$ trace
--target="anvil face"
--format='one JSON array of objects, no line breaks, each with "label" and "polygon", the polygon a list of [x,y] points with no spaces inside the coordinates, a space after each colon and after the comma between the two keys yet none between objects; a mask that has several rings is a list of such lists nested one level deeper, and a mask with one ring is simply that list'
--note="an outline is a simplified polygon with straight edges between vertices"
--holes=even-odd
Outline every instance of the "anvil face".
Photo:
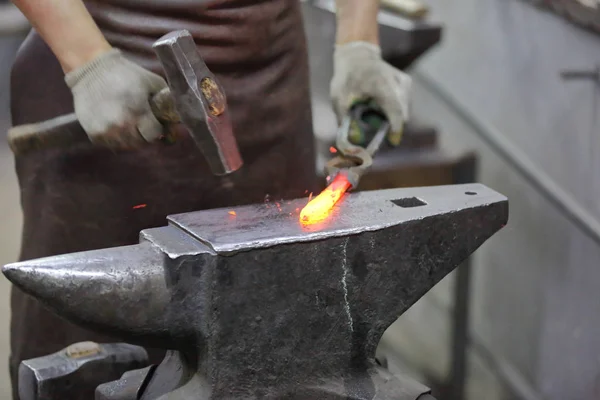
[{"label": "anvil face", "polygon": [[[482,205],[486,206],[505,198],[481,185],[460,185],[423,188],[395,189],[356,193],[341,201],[333,210],[329,218],[318,224],[305,225],[298,222],[298,211],[308,202],[304,199],[281,203],[253,205],[232,209],[219,209],[194,212],[168,217],[169,221],[204,243],[217,253],[223,255],[241,251],[249,251],[286,244],[314,242],[338,237],[347,238],[354,235],[369,232],[382,231],[390,227],[458,211],[469,210]],[[423,232],[422,237],[431,232]]]},{"label": "anvil face", "polygon": [[272,398],[312,398],[322,392],[359,399],[391,399],[398,394],[374,368],[374,352],[383,333],[389,325],[508,221],[508,203],[506,198],[480,184],[364,192],[348,195],[321,226],[302,227],[295,210],[307,203],[305,199],[278,206],[255,205],[235,209],[235,217],[228,208],[171,216],[167,227],[142,231],[140,245],[60,256],[9,265],[3,271],[11,281],[72,321],[140,343],[180,350],[203,378],[196,381],[211,398]]}]

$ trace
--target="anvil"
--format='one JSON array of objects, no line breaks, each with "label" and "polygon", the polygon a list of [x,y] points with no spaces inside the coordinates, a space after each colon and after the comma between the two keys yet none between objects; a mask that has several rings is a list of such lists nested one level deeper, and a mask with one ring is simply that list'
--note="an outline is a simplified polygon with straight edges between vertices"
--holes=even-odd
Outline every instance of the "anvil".
[{"label": "anvil", "polygon": [[3,271],[12,282],[61,315],[88,328],[118,336],[133,343],[172,350],[151,376],[142,376],[134,383],[145,387],[139,399],[292,399],[415,400],[421,394],[375,364],[375,351],[382,334],[392,322],[508,222],[508,199],[481,184],[461,185],[374,191],[349,194],[335,207],[330,217],[318,225],[304,226],[298,220],[298,210],[306,204],[306,198],[277,204],[261,204],[229,209],[216,209],[171,216],[167,226],[142,231],[137,245],[58,256],[6,265]]}]

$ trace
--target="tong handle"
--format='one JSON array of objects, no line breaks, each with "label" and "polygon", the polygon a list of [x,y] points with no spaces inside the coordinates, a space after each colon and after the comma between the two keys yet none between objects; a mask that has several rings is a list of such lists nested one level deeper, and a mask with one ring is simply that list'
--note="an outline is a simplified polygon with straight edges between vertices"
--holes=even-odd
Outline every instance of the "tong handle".
[{"label": "tong handle", "polygon": [[360,101],[353,104],[350,109],[348,115],[351,120],[348,133],[348,139],[352,144],[364,147],[371,143],[377,134],[384,128],[386,129],[386,135],[389,128],[389,123],[384,111],[372,100],[370,101]]},{"label": "tong handle", "polygon": [[340,155],[330,160],[326,166],[326,172],[329,177],[333,177],[343,170],[352,187],[355,188],[363,174],[371,167],[374,155],[380,148],[390,129],[390,125],[383,111],[372,102],[360,102],[354,104],[344,119],[338,131],[336,145]]}]

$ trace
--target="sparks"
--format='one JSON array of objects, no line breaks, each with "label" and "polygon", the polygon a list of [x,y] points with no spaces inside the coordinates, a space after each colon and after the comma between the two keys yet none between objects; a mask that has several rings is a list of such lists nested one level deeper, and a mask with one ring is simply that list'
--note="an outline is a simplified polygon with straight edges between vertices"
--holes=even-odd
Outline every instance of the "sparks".
[{"label": "sparks", "polygon": [[334,206],[351,186],[346,177],[342,175],[337,175],[330,185],[322,192],[308,203],[302,210],[300,214],[300,222],[304,225],[311,225],[322,221],[330,215],[331,211]]},{"label": "sparks", "polygon": [[337,149],[336,148],[332,146],[332,147],[329,148],[330,153],[334,154],[337,153]]},{"label": "sparks", "polygon": [[132,207],[134,208],[132,209],[139,209],[147,207],[147,204],[140,204]]},{"label": "sparks", "polygon": [[232,216],[236,216],[238,214],[234,211],[229,211],[228,214]]}]

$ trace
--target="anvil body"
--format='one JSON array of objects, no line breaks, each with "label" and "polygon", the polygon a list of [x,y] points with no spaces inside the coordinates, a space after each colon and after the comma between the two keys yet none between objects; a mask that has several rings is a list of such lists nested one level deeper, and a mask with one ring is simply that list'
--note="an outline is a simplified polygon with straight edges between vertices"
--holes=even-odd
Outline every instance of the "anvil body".
[{"label": "anvil body", "polygon": [[378,342],[389,325],[508,221],[508,202],[506,198],[480,184],[361,192],[347,196],[320,225],[301,226],[297,211],[306,203],[306,199],[277,204],[263,204],[230,209],[209,210],[169,217],[169,226],[143,231],[138,245],[46,258],[6,266],[4,272],[11,281],[68,319],[138,344],[162,347],[173,350],[154,374],[140,399],[214,399],[416,399],[423,387],[410,388],[375,364],[375,352]]}]

